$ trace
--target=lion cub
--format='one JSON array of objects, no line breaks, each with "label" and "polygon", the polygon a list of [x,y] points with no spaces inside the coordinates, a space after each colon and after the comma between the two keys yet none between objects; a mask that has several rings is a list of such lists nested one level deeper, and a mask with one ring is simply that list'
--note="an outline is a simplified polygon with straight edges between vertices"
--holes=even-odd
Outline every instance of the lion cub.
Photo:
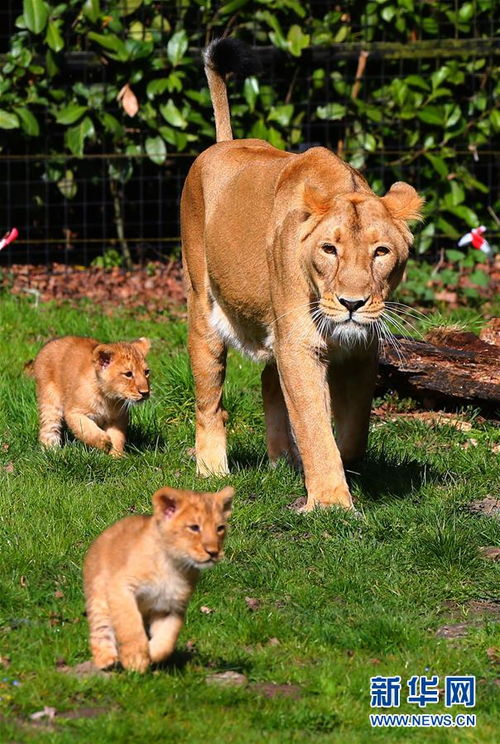
[{"label": "lion cub", "polygon": [[189,599],[194,589],[201,570],[211,566],[223,555],[222,549],[234,492],[229,486],[217,493],[200,493],[164,487],[152,496],[153,516],[128,516],[105,530],[92,544],[85,559],[83,572],[87,614],[90,630],[90,645],[94,663],[99,668],[106,668],[120,661],[124,668],[144,672],[150,662],[160,662],[172,654],[181,628]]},{"label": "lion cub", "polygon": [[34,361],[26,364],[26,373],[35,378],[40,421],[39,440],[44,446],[58,446],[61,442],[61,427],[64,420],[75,436],[88,445],[93,446],[117,456],[123,452],[128,424],[128,409],[134,403],[138,403],[148,398],[150,393],[149,372],[145,358],[151,343],[144,337],[130,343],[123,342],[104,344],[90,338],[68,336],[49,341],[40,351]]}]

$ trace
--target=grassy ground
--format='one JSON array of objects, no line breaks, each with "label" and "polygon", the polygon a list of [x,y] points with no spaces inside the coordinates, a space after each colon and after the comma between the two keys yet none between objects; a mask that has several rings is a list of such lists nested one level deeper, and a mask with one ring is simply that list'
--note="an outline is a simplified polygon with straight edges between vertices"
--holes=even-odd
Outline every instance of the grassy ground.
[{"label": "grassy ground", "polygon": [[[478,547],[496,544],[499,530],[494,518],[470,513],[466,505],[494,493],[499,481],[498,459],[492,451],[496,430],[468,415],[472,430],[462,431],[417,420],[378,421],[373,425],[368,456],[350,481],[362,515],[360,520],[336,511],[299,515],[286,507],[304,492],[301,478],[284,465],[273,471],[266,466],[258,367],[232,354],[226,400],[230,415],[229,434],[232,475],[226,480],[238,489],[225,562],[204,574],[190,607],[175,659],[168,667],[139,676],[125,673],[85,678],[61,672],[56,666],[74,666],[89,658],[80,573],[83,556],[91,540],[109,524],[131,512],[148,512],[151,493],[162,484],[202,488],[187,450],[193,443],[193,394],[185,348],[185,325],[162,316],[154,321],[118,311],[109,317],[93,306],[61,309],[3,295],[1,299],[2,359],[0,375],[0,577],[0,743],[56,744],[134,742],[204,742],[208,739],[234,744],[303,742],[355,744],[367,741],[498,742],[498,713],[492,648],[498,641],[491,612],[498,579],[494,563],[481,557]],[[118,461],[71,441],[57,453],[39,451],[33,381],[22,377],[22,366],[49,337],[69,333],[94,336],[106,341],[150,335],[153,399],[134,414],[128,455]],[[433,675],[472,674],[477,676],[477,729],[369,729],[369,677],[401,674],[404,683],[413,675]],[[228,670],[244,673],[248,685],[228,688],[206,682],[208,675]],[[463,623],[463,638],[437,637],[440,626]],[[49,705],[59,713],[52,721],[32,722],[29,716]],[[442,701],[423,712],[446,712]],[[400,711],[422,712],[404,701]]]}]

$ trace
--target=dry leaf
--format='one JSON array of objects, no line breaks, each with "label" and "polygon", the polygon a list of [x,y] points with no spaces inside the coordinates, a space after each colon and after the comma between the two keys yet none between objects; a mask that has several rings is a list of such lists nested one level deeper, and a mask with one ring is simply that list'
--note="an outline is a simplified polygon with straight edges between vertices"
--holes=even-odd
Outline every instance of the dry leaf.
[{"label": "dry leaf", "polygon": [[280,642],[278,638],[274,637],[273,637],[268,640],[268,645],[272,646],[276,646],[280,645]]},{"label": "dry leaf", "polygon": [[56,709],[52,707],[46,706],[43,709],[34,713],[29,716],[31,720],[39,720],[45,718],[51,720],[55,717],[56,713]]},{"label": "dry leaf", "polygon": [[200,612],[207,615],[212,613],[216,611],[214,609],[207,606],[201,606],[200,608]]},{"label": "dry leaf", "polygon": [[60,590],[59,589],[54,592],[54,597],[57,599],[61,599],[64,597],[64,593]]},{"label": "dry leaf", "polygon": [[486,651],[487,656],[490,661],[491,661],[493,665],[500,665],[500,649],[497,647],[489,647]]},{"label": "dry leaf", "polygon": [[121,104],[126,114],[131,117],[134,117],[137,113],[139,109],[139,104],[137,98],[127,82],[118,93],[117,99]]},{"label": "dry leaf", "polygon": [[261,601],[258,599],[246,596],[245,598],[245,602],[247,606],[250,611],[255,611],[261,608]]},{"label": "dry leaf", "polygon": [[500,561],[500,547],[494,546],[487,546],[485,547],[480,547],[479,550],[482,556],[486,559],[494,561]]},{"label": "dry leaf", "polygon": [[245,686],[247,683],[247,678],[244,674],[229,670],[225,672],[211,674],[206,677],[206,682],[212,684],[217,684],[225,686]]},{"label": "dry leaf", "polygon": [[11,462],[9,462],[4,468],[5,472],[9,473],[10,474],[14,472],[15,468],[13,463]]}]

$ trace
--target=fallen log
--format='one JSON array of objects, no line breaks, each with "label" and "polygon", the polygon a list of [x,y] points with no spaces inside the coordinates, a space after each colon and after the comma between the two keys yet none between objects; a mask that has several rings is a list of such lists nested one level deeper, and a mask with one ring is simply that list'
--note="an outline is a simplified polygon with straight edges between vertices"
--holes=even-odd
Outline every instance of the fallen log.
[{"label": "fallen log", "polygon": [[377,394],[395,390],[401,396],[415,398],[427,409],[447,409],[468,406],[479,408],[482,414],[494,419],[500,417],[500,347],[485,342],[472,333],[440,330],[427,334],[427,341],[418,341],[399,337],[396,348],[386,343],[381,350]]}]

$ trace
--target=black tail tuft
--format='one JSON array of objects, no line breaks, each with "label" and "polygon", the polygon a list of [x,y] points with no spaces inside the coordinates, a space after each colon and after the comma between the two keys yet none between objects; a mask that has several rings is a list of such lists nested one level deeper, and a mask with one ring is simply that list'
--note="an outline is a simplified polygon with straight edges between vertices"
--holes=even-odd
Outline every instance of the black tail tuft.
[{"label": "black tail tuft", "polygon": [[251,75],[257,74],[261,71],[262,67],[261,61],[251,46],[237,39],[231,38],[223,38],[212,41],[203,51],[203,58],[206,66],[214,70],[222,76],[232,72],[243,77],[247,77]]}]

